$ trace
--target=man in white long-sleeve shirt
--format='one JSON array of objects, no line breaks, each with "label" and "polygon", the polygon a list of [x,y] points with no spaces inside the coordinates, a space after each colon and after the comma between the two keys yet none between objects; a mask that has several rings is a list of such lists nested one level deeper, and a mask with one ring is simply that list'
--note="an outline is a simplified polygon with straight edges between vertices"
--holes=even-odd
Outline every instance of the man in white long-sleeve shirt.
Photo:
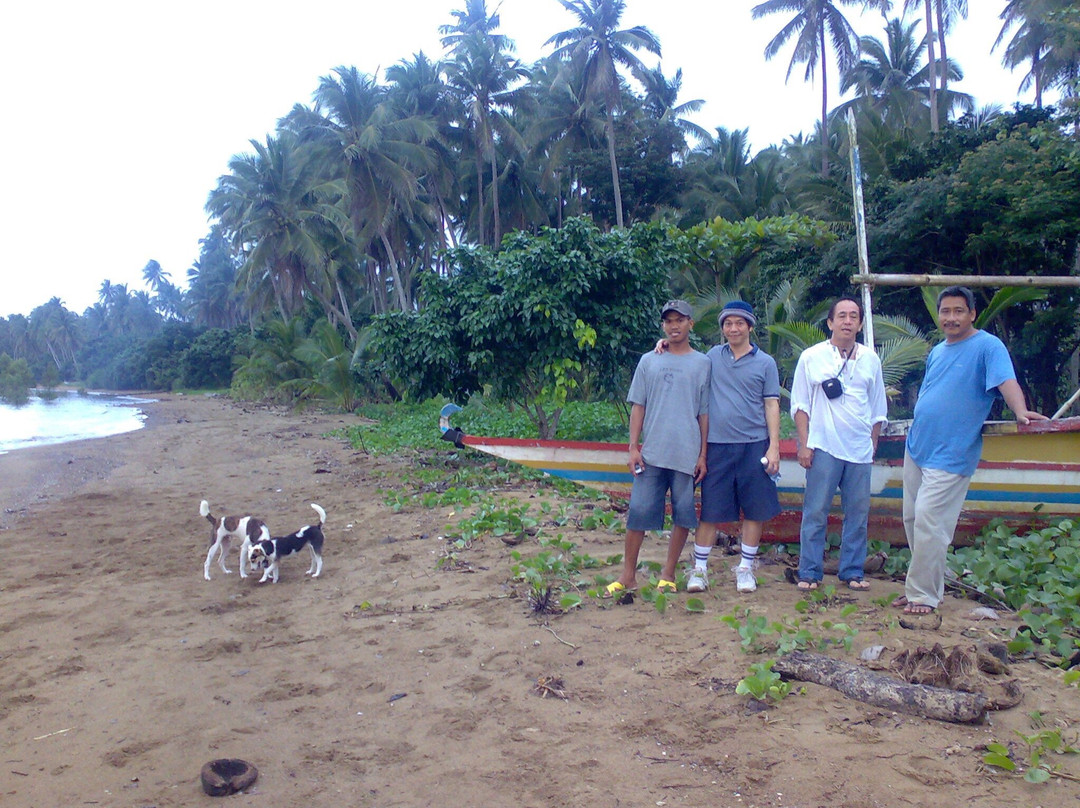
[{"label": "man in white long-sleeve shirt", "polygon": [[873,455],[888,411],[880,361],[873,349],[855,342],[864,318],[861,303],[848,297],[835,301],[826,320],[831,334],[830,339],[805,349],[798,360],[791,391],[791,413],[797,429],[799,464],[807,471],[800,536],[799,588],[815,590],[822,579],[828,515],[833,495],[839,487],[843,517],[839,578],[852,589],[863,590],[870,586],[864,580]]}]

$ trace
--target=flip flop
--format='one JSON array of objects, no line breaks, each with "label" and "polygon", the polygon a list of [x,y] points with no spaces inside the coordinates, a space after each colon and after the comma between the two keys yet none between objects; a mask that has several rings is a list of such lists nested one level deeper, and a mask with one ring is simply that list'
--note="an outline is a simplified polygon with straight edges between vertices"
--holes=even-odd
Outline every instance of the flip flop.
[{"label": "flip flop", "polygon": [[818,588],[818,581],[813,581],[801,579],[797,584],[797,588],[802,591],[812,591]]},{"label": "flip flop", "polygon": [[602,597],[606,599],[616,597],[622,594],[627,589],[620,581],[616,580],[605,587]]},{"label": "flip flop", "polygon": [[898,609],[902,609],[908,605],[908,601],[905,595],[899,595],[891,602],[890,607]]},{"label": "flip flop", "polygon": [[663,593],[673,594],[677,592],[677,584],[672,581],[660,579],[656,586],[656,591]]},{"label": "flip flop", "polygon": [[870,589],[870,583],[862,579],[850,579],[845,582],[849,590],[860,591],[866,591]]},{"label": "flip flop", "polygon": [[[925,604],[909,603],[904,609],[899,619],[899,624],[902,628],[916,630],[936,630],[942,625],[942,615],[935,608]],[[916,609],[919,611],[909,611],[909,609]]]}]

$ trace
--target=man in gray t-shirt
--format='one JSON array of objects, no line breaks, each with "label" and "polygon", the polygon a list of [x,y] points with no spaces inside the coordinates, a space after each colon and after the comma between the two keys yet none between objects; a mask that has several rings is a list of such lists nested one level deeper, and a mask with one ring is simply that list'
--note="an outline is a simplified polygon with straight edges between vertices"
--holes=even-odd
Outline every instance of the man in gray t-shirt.
[{"label": "man in gray t-shirt", "polygon": [[709,360],[689,346],[689,335],[693,325],[692,308],[683,300],[673,300],[664,305],[661,318],[669,349],[664,354],[646,353],[639,362],[627,398],[631,405],[629,466],[635,477],[627,517],[623,573],[619,579],[607,586],[606,592],[609,597],[636,586],[636,567],[645,532],[663,528],[665,501],[670,490],[673,522],[667,557],[657,588],[662,592],[675,592],[675,570],[689,531],[697,526],[693,487],[706,473],[705,455],[708,424]]}]

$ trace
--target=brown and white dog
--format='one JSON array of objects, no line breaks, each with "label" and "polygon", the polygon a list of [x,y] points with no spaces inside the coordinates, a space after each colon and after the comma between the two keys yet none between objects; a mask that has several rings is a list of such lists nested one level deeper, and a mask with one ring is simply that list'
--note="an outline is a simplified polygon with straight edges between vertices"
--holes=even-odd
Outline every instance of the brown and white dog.
[{"label": "brown and white dog", "polygon": [[210,507],[207,501],[203,500],[200,505],[200,514],[208,520],[212,526],[210,545],[204,565],[204,579],[210,580],[210,567],[215,553],[220,551],[219,564],[224,573],[232,574],[226,565],[226,557],[233,541],[240,541],[240,558],[239,571],[241,579],[247,577],[248,551],[254,541],[270,540],[270,531],[262,521],[252,516],[239,517],[235,516],[216,518],[210,513]]},{"label": "brown and white dog", "polygon": [[317,504],[312,503],[311,506],[319,516],[319,524],[308,525],[287,536],[267,539],[255,542],[248,548],[248,558],[252,570],[262,568],[264,572],[260,584],[269,578],[276,584],[279,576],[279,563],[282,558],[298,553],[307,545],[310,550],[312,558],[310,568],[306,573],[317,579],[322,569],[322,550],[324,539],[322,528],[326,519],[325,511]]}]

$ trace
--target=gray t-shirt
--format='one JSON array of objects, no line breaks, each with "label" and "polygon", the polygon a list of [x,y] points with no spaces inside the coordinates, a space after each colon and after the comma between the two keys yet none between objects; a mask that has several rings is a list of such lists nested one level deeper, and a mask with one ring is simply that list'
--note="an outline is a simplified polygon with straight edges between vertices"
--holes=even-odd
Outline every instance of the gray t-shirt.
[{"label": "gray t-shirt", "polygon": [[746,354],[737,360],[728,344],[714,346],[707,354],[711,364],[708,443],[740,444],[749,443],[769,439],[764,404],[766,398],[780,398],[780,389],[777,366],[773,358],[755,346]]},{"label": "gray t-shirt", "polygon": [[648,352],[642,356],[635,371],[627,398],[627,402],[645,407],[642,455],[645,464],[692,474],[701,450],[701,437],[698,416],[707,413],[710,363],[705,355],[696,350],[686,354]]}]

